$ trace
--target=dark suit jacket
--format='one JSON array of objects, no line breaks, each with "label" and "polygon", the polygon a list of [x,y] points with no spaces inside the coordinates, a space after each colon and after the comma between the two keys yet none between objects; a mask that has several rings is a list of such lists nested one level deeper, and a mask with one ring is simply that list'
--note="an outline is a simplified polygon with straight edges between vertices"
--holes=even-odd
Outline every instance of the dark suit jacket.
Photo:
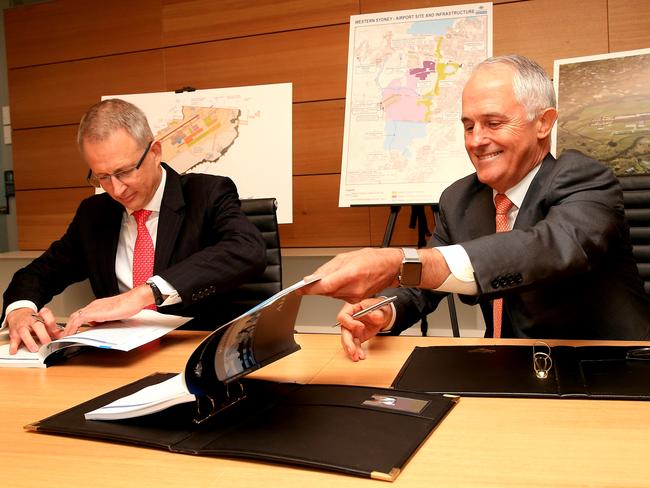
[{"label": "dark suit jacket", "polygon": [[[212,328],[234,317],[229,313],[227,295],[233,288],[263,272],[266,262],[264,241],[260,233],[241,211],[236,187],[229,178],[200,174],[180,175],[163,163],[168,173],[160,210],[155,254],[154,273],[167,281],[179,292],[183,303],[159,308],[159,312],[199,317],[194,323],[200,323],[201,327]],[[124,208],[106,193],[92,196],[82,201],[66,233],[38,258],[15,274],[4,295],[4,307],[19,299],[30,299],[40,308],[71,284],[89,278],[93,293],[99,298],[112,296],[119,293],[115,269],[115,259]]]},{"label": "dark suit jacket", "polygon": [[[650,301],[644,292],[631,250],[628,227],[624,215],[621,189],[613,173],[602,164],[575,151],[567,151],[557,160],[550,155],[545,158],[526,195],[511,232],[495,234],[495,214],[491,188],[481,183],[474,174],[457,181],[444,191],[440,200],[440,214],[430,246],[461,244],[467,252],[472,263],[479,290],[479,297],[460,296],[465,303],[480,303],[487,325],[486,336],[492,336],[491,299],[504,297],[502,337],[650,340]],[[400,332],[434,309],[445,294],[413,289],[399,289],[384,292],[398,294],[396,332]]]}]

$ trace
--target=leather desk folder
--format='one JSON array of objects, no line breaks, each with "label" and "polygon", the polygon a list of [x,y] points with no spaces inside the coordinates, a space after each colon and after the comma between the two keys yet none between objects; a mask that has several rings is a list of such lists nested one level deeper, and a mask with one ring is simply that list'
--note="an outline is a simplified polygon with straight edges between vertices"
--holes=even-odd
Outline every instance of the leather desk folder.
[{"label": "leather desk folder", "polygon": [[[157,373],[31,425],[28,429],[46,433],[93,438],[169,450],[173,452],[209,456],[237,457],[301,466],[390,481],[394,480],[417,449],[455,403],[454,399],[436,395],[399,392],[389,389],[331,385],[305,385],[246,379],[242,380],[246,398],[199,425],[192,421],[196,412],[193,404],[186,403],[146,416],[117,421],[85,420],[84,413],[147,385],[169,378],[170,374]],[[408,411],[413,404],[422,411]]]},{"label": "leather desk folder", "polygon": [[392,481],[421,444],[458,400],[440,395],[396,391],[392,389],[350,386],[283,383],[245,378],[248,373],[300,349],[292,334],[301,298],[295,291],[302,282],[285,290],[211,333],[191,354],[182,373],[156,373],[25,427],[38,432],[93,438],[164,449],[178,453],[249,458],[297,465]]},{"label": "leather desk folder", "polygon": [[[409,391],[446,393],[466,396],[572,398],[650,400],[650,348],[642,346],[549,346],[539,342],[534,346],[513,345],[416,347],[392,383],[393,387]],[[540,363],[534,364],[534,352],[546,352],[550,356],[545,373],[540,373]]]}]

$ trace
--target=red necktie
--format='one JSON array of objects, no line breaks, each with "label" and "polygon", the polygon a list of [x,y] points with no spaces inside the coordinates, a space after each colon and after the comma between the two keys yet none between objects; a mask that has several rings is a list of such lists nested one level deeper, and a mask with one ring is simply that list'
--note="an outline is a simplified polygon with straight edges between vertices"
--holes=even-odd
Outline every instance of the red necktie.
[{"label": "red necktie", "polygon": [[[508,212],[514,204],[503,194],[498,194],[495,196],[496,218],[496,232],[505,232],[510,230],[508,218]],[[503,310],[503,299],[495,299],[493,302],[493,337],[497,338],[501,337],[502,316]]]},{"label": "red necktie", "polygon": [[[133,286],[134,288],[144,283],[153,275],[154,257],[155,253],[152,239],[146,226],[146,222],[152,211],[142,209],[132,212],[137,224],[137,235],[134,247],[133,260]],[[157,310],[154,304],[144,307],[148,309]]]}]

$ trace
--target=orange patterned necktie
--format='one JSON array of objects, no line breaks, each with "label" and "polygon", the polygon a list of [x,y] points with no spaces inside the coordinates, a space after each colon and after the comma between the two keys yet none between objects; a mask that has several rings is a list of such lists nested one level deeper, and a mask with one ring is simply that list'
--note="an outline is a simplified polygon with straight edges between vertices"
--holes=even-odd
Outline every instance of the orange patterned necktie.
[{"label": "orange patterned necktie", "polygon": [[[508,213],[514,204],[508,199],[506,195],[500,193],[495,196],[496,218],[496,232],[505,232],[510,230],[508,218]],[[493,337],[497,338],[501,337],[502,316],[503,310],[503,299],[495,299],[493,302]]]},{"label": "orange patterned necktie", "polygon": [[[134,247],[133,260],[133,286],[134,288],[146,282],[153,274],[154,259],[155,253],[152,239],[146,226],[146,222],[152,212],[149,210],[140,209],[132,213],[137,224],[137,235]],[[148,309],[156,310],[156,306],[154,304],[144,307]]]}]

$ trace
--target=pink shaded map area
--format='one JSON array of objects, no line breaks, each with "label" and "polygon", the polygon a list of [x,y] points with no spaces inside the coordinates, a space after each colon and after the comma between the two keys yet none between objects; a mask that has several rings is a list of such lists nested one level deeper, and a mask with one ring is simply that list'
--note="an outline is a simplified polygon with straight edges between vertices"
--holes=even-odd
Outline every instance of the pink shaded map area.
[{"label": "pink shaded map area", "polygon": [[382,103],[386,118],[391,120],[423,122],[425,119],[426,108],[423,104],[418,104],[419,97],[415,88],[416,79],[409,76],[407,79],[407,86],[402,86],[398,80],[394,80],[390,85],[382,90]]}]

